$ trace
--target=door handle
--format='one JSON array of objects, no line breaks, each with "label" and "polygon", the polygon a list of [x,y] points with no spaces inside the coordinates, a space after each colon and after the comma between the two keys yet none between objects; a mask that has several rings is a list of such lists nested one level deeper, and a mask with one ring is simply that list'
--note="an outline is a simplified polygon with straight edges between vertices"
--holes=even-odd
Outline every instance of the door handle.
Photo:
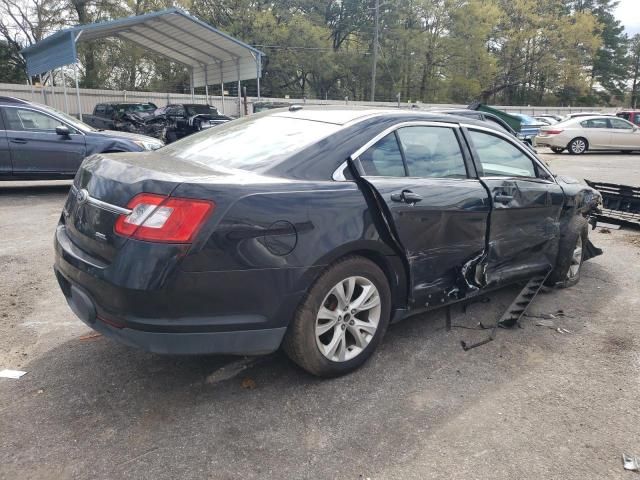
[{"label": "door handle", "polygon": [[12,143],[21,144],[26,144],[27,142],[27,140],[22,138],[13,138],[10,140]]},{"label": "door handle", "polygon": [[514,198],[513,196],[505,194],[496,194],[494,197],[495,201],[499,203],[506,204],[512,201]]},{"label": "door handle", "polygon": [[413,192],[409,190],[404,190],[400,193],[395,193],[391,195],[391,200],[395,202],[403,202],[409,204],[414,204],[422,200],[422,196]]}]

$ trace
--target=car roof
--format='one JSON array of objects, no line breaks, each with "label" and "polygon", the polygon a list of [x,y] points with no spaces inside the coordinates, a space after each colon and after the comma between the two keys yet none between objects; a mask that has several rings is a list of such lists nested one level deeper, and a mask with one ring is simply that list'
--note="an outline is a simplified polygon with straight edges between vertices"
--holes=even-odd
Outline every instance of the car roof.
[{"label": "car roof", "polygon": [[428,121],[439,121],[449,123],[467,123],[490,128],[502,133],[502,130],[484,121],[442,112],[432,112],[416,109],[400,109],[392,107],[384,107],[372,108],[368,107],[330,106],[311,106],[293,105],[288,108],[274,109],[259,113],[259,115],[307,120],[345,126],[349,124],[377,117],[387,117],[394,116],[400,119],[404,117],[413,120],[418,119]]}]

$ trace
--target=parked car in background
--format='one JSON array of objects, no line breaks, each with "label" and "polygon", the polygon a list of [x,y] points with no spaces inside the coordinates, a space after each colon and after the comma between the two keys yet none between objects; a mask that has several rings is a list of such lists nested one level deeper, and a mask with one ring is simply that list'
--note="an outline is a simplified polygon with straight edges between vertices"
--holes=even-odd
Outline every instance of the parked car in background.
[{"label": "parked car in background", "polygon": [[83,122],[97,129],[129,131],[128,125],[131,123],[129,116],[133,114],[143,117],[151,115],[158,108],[154,103],[148,102],[140,103],[128,102],[113,102],[109,103],[100,103],[94,106],[93,114],[89,115],[83,115]]},{"label": "parked car in background", "polygon": [[249,116],[190,136],[155,152],[92,156],[77,174],[55,234],[55,272],[64,295],[75,314],[90,327],[126,344],[165,354],[266,354],[283,346],[290,358],[310,373],[331,377],[352,371],[366,361],[380,343],[390,321],[482,295],[492,289],[551,271],[548,284],[566,286],[578,283],[582,262],[600,252],[588,240],[588,218],[602,197],[587,185],[555,177],[533,152],[509,134],[487,122],[445,114],[405,110],[294,107]]},{"label": "parked car in background", "polygon": [[551,114],[538,114],[533,117],[539,120],[545,119],[550,122],[551,122],[551,124],[557,123],[563,120],[563,117],[559,115]]},{"label": "parked car in background", "polygon": [[534,116],[533,118],[541,125],[552,125],[557,123],[561,120],[556,120],[555,118],[544,116]]},{"label": "parked car in background", "polygon": [[434,112],[438,112],[465,117],[487,122],[496,127],[508,133],[521,140],[526,145],[532,148],[532,142],[526,140],[520,133],[515,131],[512,127],[501,118],[494,114],[478,110],[464,109],[448,109],[444,110],[433,110]]},{"label": "parked car in background", "polygon": [[619,150],[625,153],[640,149],[640,128],[626,120],[617,117],[597,115],[599,116],[576,117],[551,126],[541,128],[535,144],[539,147],[550,147],[554,153],[560,153],[566,149],[572,154],[582,154],[589,150]]},{"label": "parked car in background", "polygon": [[519,113],[509,113],[511,115],[519,119],[521,123],[519,134],[519,137],[528,143],[533,145],[533,140],[538,134],[540,128],[543,124],[531,116]]},{"label": "parked car in background", "polygon": [[566,115],[562,120],[562,121],[570,119],[582,117],[601,116],[607,116],[610,114],[606,114],[599,112],[574,112],[576,113],[571,113]]},{"label": "parked car in background", "polygon": [[638,126],[640,126],[640,110],[622,110],[624,111],[617,112],[616,115],[617,117],[622,118]]},{"label": "parked car in background", "polygon": [[213,127],[230,121],[233,118],[223,115],[221,115],[215,107],[209,105],[195,104],[171,104],[155,111],[153,118],[148,122],[154,122],[161,118],[164,120],[166,126],[165,137],[166,142],[169,143],[199,131]]},{"label": "parked car in background", "polygon": [[125,152],[138,152],[160,148],[164,143],[154,138],[114,131],[100,131],[70,116],[46,106],[10,97],[0,97],[0,180],[31,180],[72,178],[86,156],[96,153]]}]

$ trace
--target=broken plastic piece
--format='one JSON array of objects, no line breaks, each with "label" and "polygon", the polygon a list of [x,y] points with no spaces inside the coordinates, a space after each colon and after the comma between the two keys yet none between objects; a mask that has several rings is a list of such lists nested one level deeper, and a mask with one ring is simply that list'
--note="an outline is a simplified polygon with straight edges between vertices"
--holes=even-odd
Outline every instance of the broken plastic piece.
[{"label": "broken plastic piece", "polygon": [[593,182],[585,179],[585,182],[591,187],[599,191],[603,199],[602,211],[597,216],[598,220],[604,219],[614,222],[624,224],[631,224],[636,226],[640,226],[640,187],[600,182]]},{"label": "broken plastic piece", "polygon": [[5,369],[0,371],[0,378],[20,379],[20,378],[28,372],[25,371],[21,371],[15,370]]},{"label": "broken plastic piece", "polygon": [[640,457],[626,454],[623,453],[622,457],[623,461],[623,465],[625,470],[636,471],[640,471]]}]

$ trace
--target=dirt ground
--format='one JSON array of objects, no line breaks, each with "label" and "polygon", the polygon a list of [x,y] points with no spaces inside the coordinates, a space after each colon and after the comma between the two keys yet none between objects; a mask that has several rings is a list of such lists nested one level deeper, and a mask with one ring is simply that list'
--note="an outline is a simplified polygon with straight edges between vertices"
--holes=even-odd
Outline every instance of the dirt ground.
[{"label": "dirt ground", "polygon": [[[221,357],[164,357],[131,349],[91,333],[68,309],[52,272],[52,236],[70,183],[0,184],[0,367],[28,371],[20,380],[0,379],[0,479],[366,479],[628,479],[637,475],[622,469],[622,452],[640,455],[640,267],[640,232],[630,230],[594,231],[591,238],[606,254],[586,263],[579,286],[539,295],[520,329],[500,330],[496,341],[465,353],[458,342],[482,339],[487,333],[472,329],[480,322],[492,323],[518,293],[510,288],[489,295],[489,303],[475,303],[464,314],[460,306],[454,309],[454,330],[446,332],[443,311],[414,317],[391,327],[380,349],[362,369],[344,378],[319,381],[294,366],[280,353],[256,359]],[[541,153],[556,172],[574,177],[640,185],[640,155],[586,155],[579,157]],[[552,315],[554,324],[570,333],[536,324]]]}]

